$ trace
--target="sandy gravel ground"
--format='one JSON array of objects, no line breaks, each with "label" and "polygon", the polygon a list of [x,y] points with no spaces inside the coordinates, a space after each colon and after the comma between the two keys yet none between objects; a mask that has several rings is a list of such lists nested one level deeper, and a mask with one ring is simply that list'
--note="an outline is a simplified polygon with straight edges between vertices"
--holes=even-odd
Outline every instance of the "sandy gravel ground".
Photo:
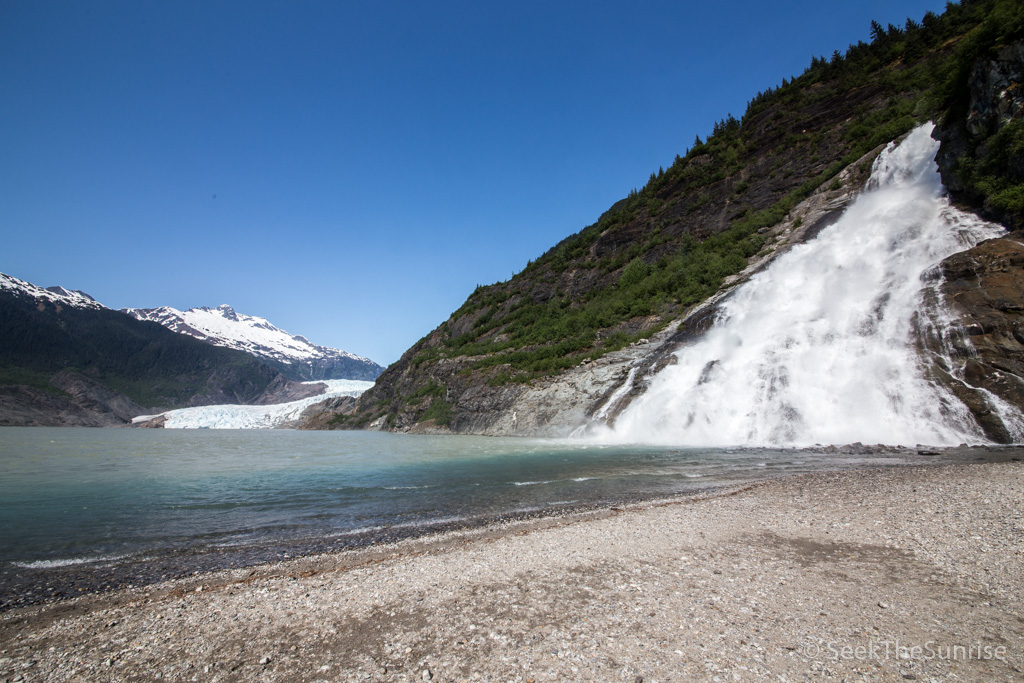
[{"label": "sandy gravel ground", "polygon": [[0,680],[171,681],[681,681],[814,680],[1022,681],[1024,664],[1024,462],[819,474],[771,481],[697,500],[654,504],[463,533],[234,572],[222,572],[164,584],[5,613],[0,619]]}]

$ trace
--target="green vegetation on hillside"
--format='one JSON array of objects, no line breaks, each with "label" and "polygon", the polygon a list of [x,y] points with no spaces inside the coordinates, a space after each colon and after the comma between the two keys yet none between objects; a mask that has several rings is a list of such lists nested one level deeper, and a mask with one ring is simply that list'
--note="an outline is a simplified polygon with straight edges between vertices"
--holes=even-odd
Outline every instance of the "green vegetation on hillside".
[{"label": "green vegetation on hillside", "polygon": [[18,385],[25,386],[57,396],[67,396],[66,392],[51,385],[49,380],[53,373],[40,372],[18,367],[0,367],[0,386],[9,385]]},{"label": "green vegetation on hillside", "polygon": [[[765,244],[757,229],[777,224],[795,206],[851,163],[872,149],[902,135],[921,122],[938,114],[951,80],[960,76],[965,51],[937,49],[976,25],[990,3],[953,4],[942,18],[929,13],[920,24],[909,19],[904,27],[872,25],[872,43],[859,43],[828,59],[816,57],[802,76],[757,96],[749,104],[741,122],[730,116],[716,124],[706,142],[699,141],[667,169],[652,175],[648,184],[592,225],[559,244],[530,265],[512,282],[479,288],[454,315],[455,319],[481,312],[468,332],[446,339],[437,356],[487,356],[474,364],[475,369],[505,364],[526,374],[508,376],[512,379],[558,371],[620,346],[638,335],[620,335],[598,341],[602,330],[612,329],[632,318],[671,315],[714,294],[727,276],[739,272]],[[725,230],[700,240],[686,234],[674,239],[670,254],[663,247],[667,241],[656,223],[670,201],[690,198],[689,213],[698,210],[709,195],[701,190],[740,173],[748,158],[751,138],[747,123],[769,109],[796,111],[815,102],[828,102],[868,86],[880,88],[886,102],[882,107],[865,104],[839,132],[846,143],[842,156],[767,207],[739,212]],[[595,269],[604,275],[621,274],[580,298],[558,292],[541,302],[515,286],[516,281],[557,276],[571,269]],[[645,219],[652,228],[644,239],[602,260],[587,259],[596,241],[608,231]],[[791,131],[779,144],[782,149],[821,144],[822,131]],[[740,201],[751,184],[743,180],[732,189]],[[652,323],[639,334],[650,333],[658,323]]]},{"label": "green vegetation on hillside", "polygon": [[978,158],[964,158],[958,167],[962,180],[973,194],[982,198],[983,203],[998,220],[1013,217],[1013,222],[1020,226],[1024,212],[1024,173],[1012,167],[1009,160],[1014,157],[1024,157],[1024,122],[1018,120],[1010,123],[991,137],[986,146],[986,154]]}]

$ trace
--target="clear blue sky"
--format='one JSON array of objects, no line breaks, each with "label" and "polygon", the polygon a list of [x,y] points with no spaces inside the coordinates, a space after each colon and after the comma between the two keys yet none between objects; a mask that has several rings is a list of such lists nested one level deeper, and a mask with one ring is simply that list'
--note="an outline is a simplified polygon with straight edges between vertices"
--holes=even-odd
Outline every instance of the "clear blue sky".
[{"label": "clear blue sky", "polygon": [[476,286],[506,279],[559,240],[587,225],[730,112],[739,117],[753,94],[803,71],[812,57],[869,37],[870,20],[901,24],[946,6],[938,0],[847,0],[727,2],[474,1],[344,2],[339,0],[203,2],[1,0],[0,16],[0,271],[39,284],[82,289],[110,307],[200,306],[227,303],[319,343],[360,353],[386,365],[455,310]]}]

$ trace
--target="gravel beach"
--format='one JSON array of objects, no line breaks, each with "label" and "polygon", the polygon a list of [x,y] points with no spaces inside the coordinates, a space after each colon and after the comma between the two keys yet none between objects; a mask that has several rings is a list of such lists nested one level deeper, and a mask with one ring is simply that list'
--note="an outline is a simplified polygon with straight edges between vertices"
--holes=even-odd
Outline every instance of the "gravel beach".
[{"label": "gravel beach", "polygon": [[1024,462],[843,471],[788,477],[683,500],[632,505],[573,516],[512,523],[246,569],[216,572],[154,585],[13,610],[0,615],[0,680],[15,681],[425,681],[606,681],[887,680],[1024,681]]}]

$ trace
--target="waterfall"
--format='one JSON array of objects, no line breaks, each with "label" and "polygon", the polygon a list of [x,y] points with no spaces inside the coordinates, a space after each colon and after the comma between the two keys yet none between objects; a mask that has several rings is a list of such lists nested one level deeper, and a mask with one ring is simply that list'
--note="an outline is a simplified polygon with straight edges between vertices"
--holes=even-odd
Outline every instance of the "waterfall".
[{"label": "waterfall", "polygon": [[598,439],[616,442],[706,446],[847,444],[851,442],[943,445],[986,441],[967,408],[941,386],[926,379],[926,364],[918,350],[920,335],[949,329],[950,315],[944,311],[937,266],[946,257],[1004,233],[1002,229],[949,206],[934,161],[939,144],[930,137],[931,123],[917,128],[899,144],[891,143],[876,160],[866,188],[835,223],[809,242],[796,246],[731,294],[722,304],[714,325],[702,337],[674,351],[678,362],[655,375],[647,392],[632,403]]}]

